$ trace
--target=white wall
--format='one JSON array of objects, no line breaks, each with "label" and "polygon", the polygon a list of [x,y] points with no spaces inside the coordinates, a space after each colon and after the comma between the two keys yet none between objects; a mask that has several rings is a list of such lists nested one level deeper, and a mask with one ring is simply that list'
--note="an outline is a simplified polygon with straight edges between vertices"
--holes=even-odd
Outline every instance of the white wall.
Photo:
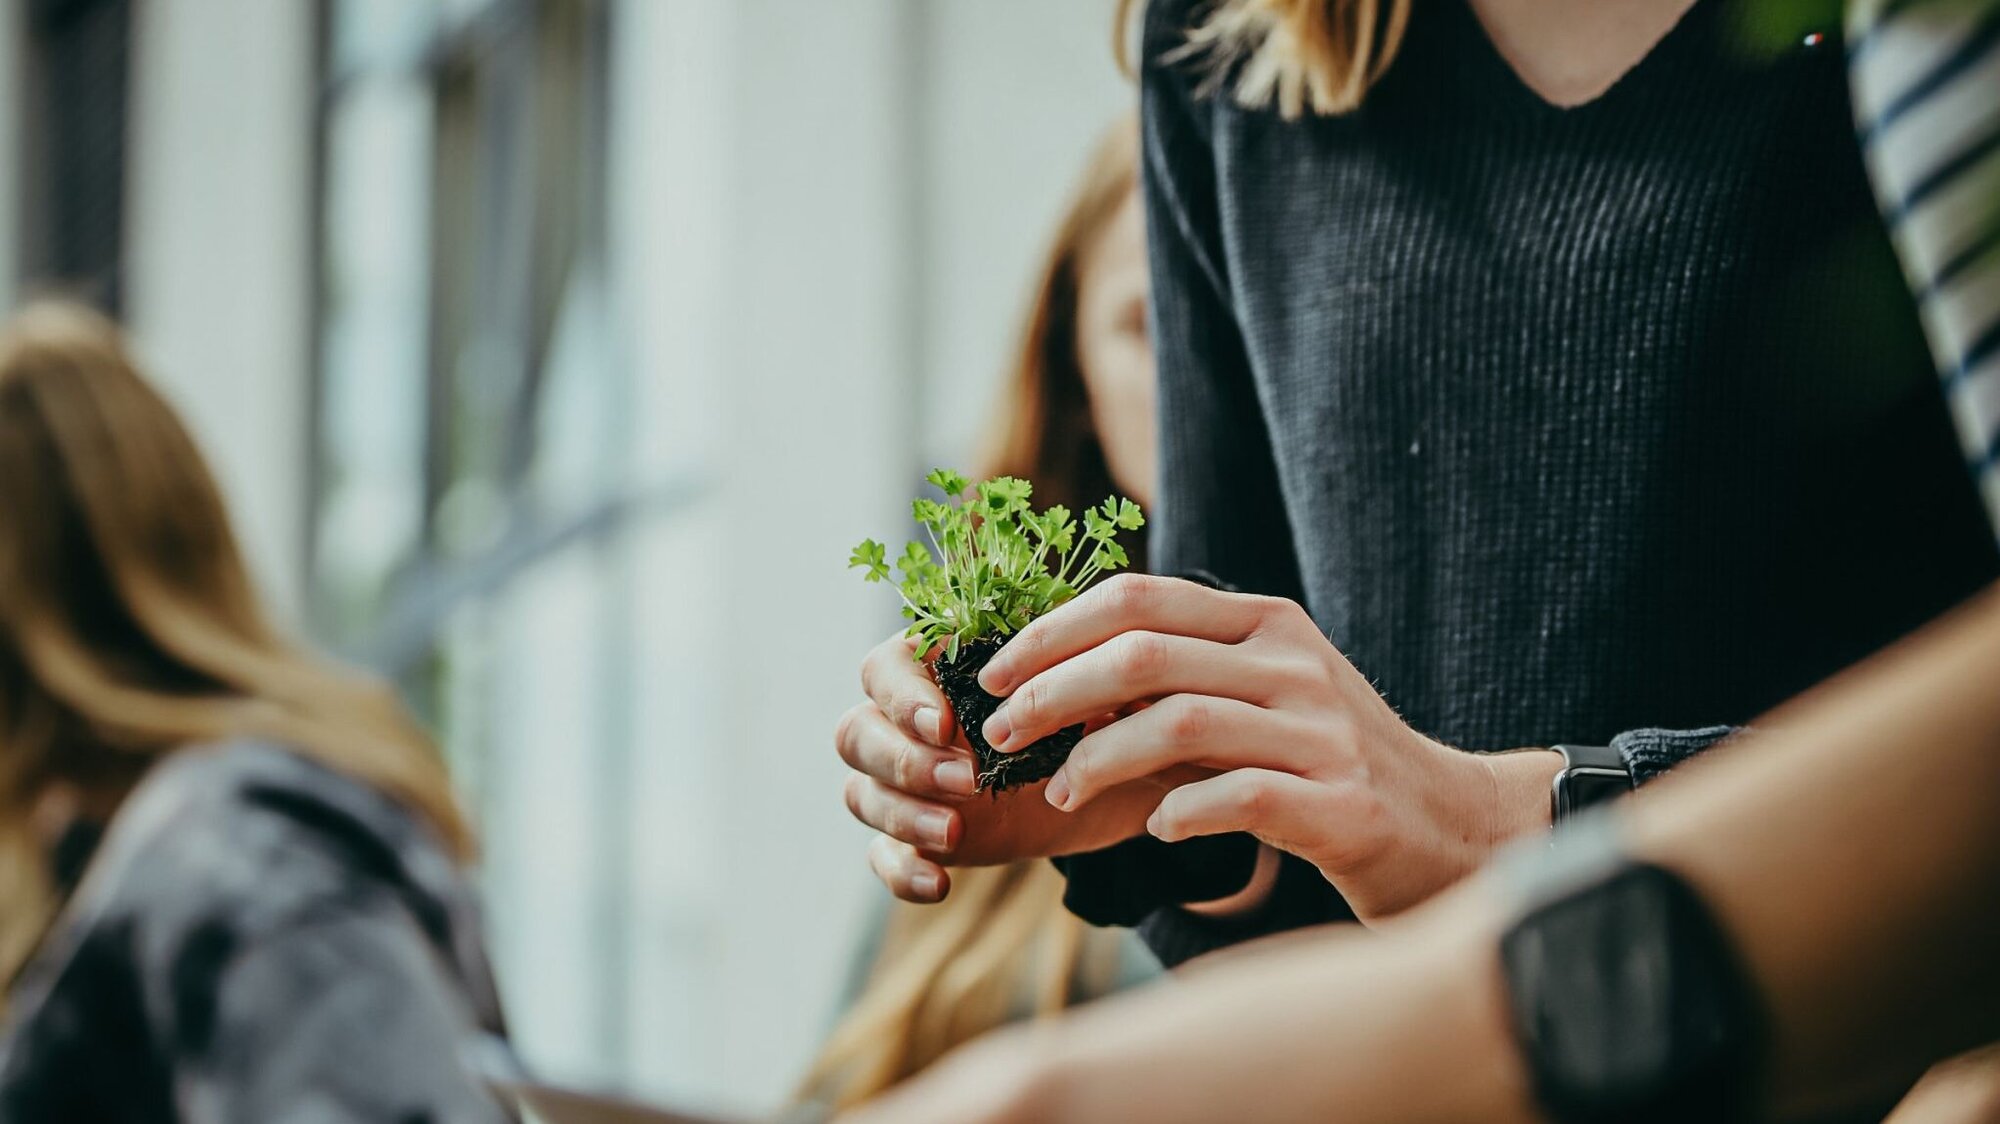
[{"label": "white wall", "polygon": [[300,603],[309,348],[309,220],[313,87],[312,5],[297,0],[147,0],[134,6],[126,245],[129,321],[141,354],[188,418],[221,480],[260,583],[283,615],[296,620]]},{"label": "white wall", "polygon": [[1102,128],[1135,105],[1135,90],[1117,71],[1110,57],[1115,0],[951,0],[925,4],[928,64],[920,114],[924,149],[922,217],[923,283],[916,321],[921,332],[926,456],[964,468],[986,422],[996,380],[1011,359],[1017,325],[1027,307],[1030,283],[1076,176]]},{"label": "white wall", "polygon": [[[645,666],[676,669],[639,721],[640,816],[634,985],[661,999],[634,1012],[628,1071],[653,1090],[749,1106],[772,1105],[792,1084],[829,1023],[876,889],[865,871],[865,833],[848,819],[837,794],[843,771],[829,745],[836,716],[855,700],[858,657],[894,625],[893,603],[843,569],[852,542],[899,533],[925,460],[964,461],[995,391],[1044,239],[1096,134],[1131,98],[1109,59],[1110,0],[627,0],[621,9],[614,243],[642,395],[642,476],[692,463],[713,473],[720,490],[700,515],[652,535],[642,553]],[[709,956],[693,979],[675,960],[698,948]]]},{"label": "white wall", "polygon": [[23,101],[23,77],[20,54],[24,10],[19,3],[0,3],[0,313],[11,310],[15,296],[19,258],[20,170],[19,165],[21,137],[19,112]]},{"label": "white wall", "polygon": [[723,572],[731,579],[722,599],[730,675],[721,692],[720,755],[735,766],[720,790],[735,907],[745,909],[721,955],[720,1028],[730,1046],[719,1072],[734,1087],[774,1092],[788,1082],[825,1025],[818,1020],[845,976],[860,901],[862,836],[845,817],[837,795],[842,769],[829,749],[832,724],[852,700],[858,658],[881,629],[882,607],[844,567],[852,544],[899,503],[912,428],[908,311],[912,292],[907,230],[912,171],[908,127],[910,5],[891,0],[802,5],[794,0],[730,0],[741,23],[734,72],[720,99],[742,111],[729,193],[736,205],[732,260],[720,278],[734,298],[723,381],[728,388]]},{"label": "white wall", "polygon": [[[700,515],[647,541],[641,572],[679,581],[641,598],[652,665],[676,668],[672,723],[641,747],[641,869],[654,872],[637,921],[635,978],[661,988],[664,1001],[638,1013],[630,1044],[642,1084],[704,1099],[768,1106],[782,1096],[825,1028],[866,909],[865,835],[846,818],[837,795],[842,769],[828,747],[835,718],[852,700],[858,656],[888,627],[889,612],[843,569],[849,545],[896,518],[912,441],[913,135],[908,127],[914,8],[898,0],[846,0],[838,6],[779,0],[632,0],[622,7],[616,247],[645,400],[639,445],[654,472],[692,461],[718,488]],[[692,979],[672,959],[695,951],[705,959]],[[690,740],[706,761],[687,760]]]}]

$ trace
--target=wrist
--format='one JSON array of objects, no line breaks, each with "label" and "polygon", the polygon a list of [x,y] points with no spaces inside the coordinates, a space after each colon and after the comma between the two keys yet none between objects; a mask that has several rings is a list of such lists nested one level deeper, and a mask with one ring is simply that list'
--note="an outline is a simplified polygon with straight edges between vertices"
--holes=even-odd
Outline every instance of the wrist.
[{"label": "wrist", "polygon": [[1484,770],[1490,785],[1489,815],[1484,828],[1484,840],[1489,848],[1496,848],[1516,838],[1549,830],[1552,825],[1552,791],[1557,776],[1565,765],[1562,755],[1550,749],[1531,748],[1503,752],[1478,754],[1474,756]]}]

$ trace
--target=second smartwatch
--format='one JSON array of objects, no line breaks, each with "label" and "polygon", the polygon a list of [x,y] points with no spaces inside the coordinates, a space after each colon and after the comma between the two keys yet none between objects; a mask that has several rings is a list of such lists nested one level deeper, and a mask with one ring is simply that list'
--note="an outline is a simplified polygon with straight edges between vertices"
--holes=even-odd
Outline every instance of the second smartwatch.
[{"label": "second smartwatch", "polygon": [[1608,802],[1633,790],[1632,774],[1620,753],[1610,747],[1559,745],[1551,748],[1563,757],[1564,765],[1554,778],[1552,789],[1551,822],[1558,826],[1582,810]]}]

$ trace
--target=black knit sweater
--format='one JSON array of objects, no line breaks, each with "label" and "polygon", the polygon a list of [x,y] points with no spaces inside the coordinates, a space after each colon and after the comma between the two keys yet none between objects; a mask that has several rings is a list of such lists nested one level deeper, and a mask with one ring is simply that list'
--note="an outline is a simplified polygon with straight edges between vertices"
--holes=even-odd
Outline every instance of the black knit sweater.
[{"label": "black knit sweater", "polygon": [[[1356,114],[1291,122],[1208,95],[1193,65],[1161,63],[1199,14],[1191,0],[1154,0],[1148,17],[1142,99],[1160,389],[1162,470],[1154,546],[1159,571],[1206,570],[1242,588],[1297,598],[1415,729],[1478,750],[1618,740],[1643,778],[1714,739],[1664,731],[1736,725],[1936,616],[2000,573],[2000,560],[1960,459],[1914,313],[1870,197],[1850,121],[1838,39],[1768,57],[1737,49],[1735,0],[1706,0],[1604,96],[1578,109],[1554,109],[1518,80],[1462,0],[1418,3],[1401,57]],[[1294,861],[1266,913],[1221,930],[1166,909],[1144,927],[1169,964],[1228,939],[1347,915],[1318,873]],[[1156,871],[1164,845],[1144,843],[1067,863],[1083,897],[1141,863]]]}]

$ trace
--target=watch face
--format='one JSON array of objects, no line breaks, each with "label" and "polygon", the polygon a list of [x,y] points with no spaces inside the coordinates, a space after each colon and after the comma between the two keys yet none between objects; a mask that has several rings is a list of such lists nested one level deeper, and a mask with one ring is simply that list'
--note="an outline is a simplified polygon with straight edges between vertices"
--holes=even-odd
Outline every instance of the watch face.
[{"label": "watch face", "polygon": [[1763,1042],[1762,1011],[1730,940],[1696,892],[1670,871],[1641,863],[1596,880],[1529,912],[1500,939],[1501,962],[1513,1026],[1545,1116],[1572,1124],[1729,1124],[1749,1119]]},{"label": "watch face", "polygon": [[1561,776],[1557,789],[1556,815],[1559,820],[1580,810],[1613,800],[1632,791],[1629,776],[1623,772],[1583,767],[1570,769]]}]

